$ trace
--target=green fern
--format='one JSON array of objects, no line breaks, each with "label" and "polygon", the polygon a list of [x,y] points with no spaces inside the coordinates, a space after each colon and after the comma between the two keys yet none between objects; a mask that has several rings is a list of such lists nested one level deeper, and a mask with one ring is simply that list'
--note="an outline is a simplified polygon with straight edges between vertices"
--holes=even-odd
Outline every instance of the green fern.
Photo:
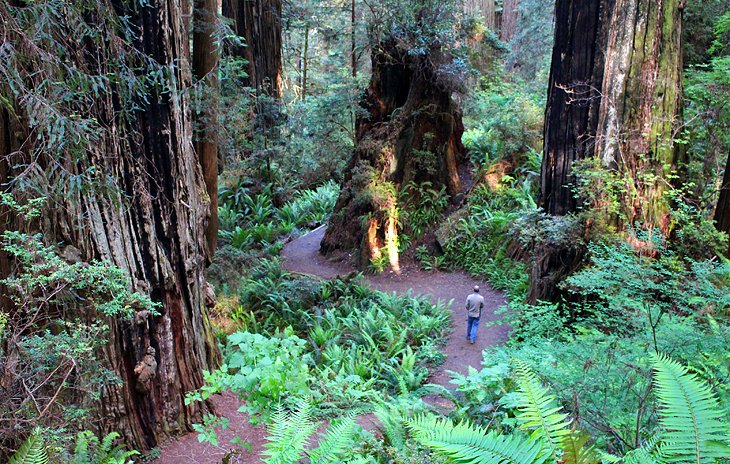
[{"label": "green fern", "polygon": [[561,462],[564,448],[571,432],[567,416],[557,404],[555,396],[549,393],[548,389],[542,386],[538,378],[524,362],[517,360],[515,364],[516,379],[521,395],[519,402],[517,418],[522,430],[532,430],[531,439],[544,441],[548,451],[554,462]]},{"label": "green fern", "polygon": [[101,441],[92,431],[82,431],[77,434],[76,439],[76,443],[73,456],[68,460],[68,464],[126,464],[132,462],[131,458],[140,452],[127,450],[125,445],[122,444],[114,446],[114,442],[121,436],[115,432],[107,434]]},{"label": "green fern", "polygon": [[547,457],[542,451],[541,443],[533,440],[529,440],[517,434],[509,435],[500,435],[477,426],[462,422],[455,425],[450,421],[422,415],[406,422],[415,439],[427,446],[436,450],[438,454],[448,457],[451,462],[469,464],[540,464],[545,462]]},{"label": "green fern", "polygon": [[309,457],[312,464],[327,464],[339,461],[339,458],[349,451],[353,442],[353,438],[356,424],[354,417],[349,416],[332,423],[328,428],[325,434],[319,441],[318,447],[309,452]]},{"label": "green fern", "polygon": [[17,451],[10,459],[9,464],[48,464],[48,456],[42,439],[39,431],[35,430]]},{"label": "green fern", "polygon": [[311,406],[307,401],[298,401],[296,410],[289,414],[280,406],[272,416],[272,424],[269,429],[270,434],[267,438],[268,442],[265,446],[266,449],[263,454],[268,457],[263,460],[266,464],[289,464],[297,461],[302,458],[305,450],[309,444],[309,440],[320,424],[312,421]]},{"label": "green fern", "polygon": [[730,457],[730,447],[726,443],[729,426],[723,421],[724,415],[710,388],[679,363],[664,355],[653,355],[652,364],[655,371],[654,382],[660,406],[660,416],[659,421],[663,431],[661,438],[662,444],[660,452],[663,460],[669,463],[694,463],[698,464],[713,463],[716,459]]},{"label": "green fern", "polygon": [[563,449],[564,453],[562,457],[562,463],[567,464],[596,464],[600,463],[601,459],[594,445],[589,443],[590,437],[588,434],[580,431],[573,431],[567,435],[563,441]]},{"label": "green fern", "polygon": [[272,424],[269,429],[268,442],[265,446],[266,450],[263,454],[268,457],[262,461],[268,464],[289,464],[297,462],[307,455],[311,464],[328,464],[334,462],[342,462],[344,457],[349,453],[356,429],[356,425],[353,416],[348,416],[332,423],[321,438],[317,447],[308,451],[311,439],[321,424],[312,420],[311,406],[307,400],[296,400],[296,410],[290,413],[279,407],[272,417]]}]

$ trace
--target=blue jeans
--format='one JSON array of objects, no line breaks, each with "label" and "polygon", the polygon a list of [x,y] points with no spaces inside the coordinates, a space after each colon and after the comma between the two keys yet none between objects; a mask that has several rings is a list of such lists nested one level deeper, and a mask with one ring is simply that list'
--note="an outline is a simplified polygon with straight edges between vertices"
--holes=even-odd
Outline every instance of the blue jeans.
[{"label": "blue jeans", "polygon": [[479,317],[474,317],[468,316],[467,321],[467,336],[472,343],[474,342],[476,337],[480,319]]}]

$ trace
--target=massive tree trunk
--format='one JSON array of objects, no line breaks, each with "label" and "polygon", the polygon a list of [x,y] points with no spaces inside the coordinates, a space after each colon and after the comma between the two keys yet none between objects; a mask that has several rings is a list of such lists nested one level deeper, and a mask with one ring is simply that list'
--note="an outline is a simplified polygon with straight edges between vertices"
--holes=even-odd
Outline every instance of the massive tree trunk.
[{"label": "massive tree trunk", "polygon": [[604,0],[563,0],[556,3],[556,16],[555,37],[549,82],[548,97],[545,115],[544,143],[539,204],[547,213],[561,215],[575,211],[578,205],[572,188],[576,180],[572,172],[572,164],[576,161],[591,156],[593,152],[601,102],[601,89],[604,78],[604,65],[607,36],[608,18],[611,13]]},{"label": "massive tree trunk", "polygon": [[[729,155],[725,170],[723,180],[720,189],[720,193],[715,213],[715,220],[718,230],[725,232],[730,236],[730,157]],[[725,251],[726,255],[730,257],[730,249]]]},{"label": "massive tree trunk", "polygon": [[[48,207],[38,225],[49,243],[78,248],[81,260],[107,260],[130,275],[133,288],[159,302],[158,316],[140,311],[132,321],[109,319],[109,338],[103,357],[123,383],[107,385],[101,392],[98,422],[103,431],[119,431],[130,446],[143,450],[155,447],[168,437],[188,431],[210,408],[204,403],[183,404],[185,393],[203,385],[203,371],[216,367],[219,357],[205,310],[205,230],[210,207],[200,166],[192,146],[192,124],[186,88],[192,83],[187,57],[188,35],[184,25],[180,0],[139,5],[114,4],[117,14],[126,16],[136,36],[130,38],[137,51],[130,54],[130,70],[146,75],[145,64],[160,72],[164,82],[147,88],[146,96],[130,94],[128,86],[131,74],[119,82],[110,81],[100,93],[85,95],[84,107],[53,101],[54,108],[72,121],[87,117],[99,126],[87,134],[95,138],[87,145],[74,146],[76,135],[65,144],[71,148],[51,155],[34,146],[55,132],[55,125],[44,131],[35,128],[24,101],[4,86],[1,91],[14,103],[23,130],[10,135],[23,143],[3,143],[1,156],[13,169],[6,173],[16,189],[31,186],[48,198]],[[65,45],[80,47],[59,60],[78,69],[79,73],[112,72],[112,58],[123,45],[120,36],[99,44],[90,39],[86,44],[73,41]],[[103,28],[116,23],[105,16],[115,12],[102,1],[83,15],[91,28]],[[29,69],[18,69],[29,85],[54,65],[40,66],[31,62]],[[135,367],[153,352],[155,368],[135,371]],[[83,188],[74,188],[71,179],[83,179]],[[45,59],[42,53],[24,59]],[[44,89],[34,86],[36,99]],[[6,126],[7,113],[3,112],[2,127]]]},{"label": "massive tree trunk", "polygon": [[235,33],[245,39],[245,47],[238,47],[232,52],[236,55],[242,57],[248,61],[247,70],[248,77],[244,79],[244,84],[274,98],[280,98],[282,94],[282,28],[281,24],[282,0],[223,0],[223,15],[233,20]]},{"label": "massive tree trunk", "polygon": [[[682,4],[680,0],[558,0],[556,7],[556,27],[546,116],[544,150],[539,204],[548,214],[563,215],[576,211],[580,205],[573,188],[577,180],[572,170],[574,161],[596,157],[605,170],[613,171],[623,184],[616,192],[620,205],[617,212],[607,209],[602,212],[618,230],[636,223],[649,230],[658,229],[665,235],[670,233],[669,202],[665,192],[678,167],[674,136],[681,120],[681,60],[680,45]],[[563,249],[544,247],[535,251],[536,263],[532,271],[529,301],[556,297],[555,285],[578,265],[579,254],[572,254],[569,260]]]},{"label": "massive tree trunk", "polygon": [[610,34],[606,46],[606,60],[595,154],[607,168],[618,170],[625,181],[617,223],[618,227],[640,225],[648,229],[658,228],[666,237],[670,232],[671,224],[667,191],[677,170],[681,152],[673,140],[681,124],[682,104],[681,18],[685,0],[617,0],[609,25]]},{"label": "massive tree trunk", "polygon": [[207,193],[210,200],[210,216],[206,230],[206,240],[208,248],[208,258],[211,259],[216,250],[218,229],[218,159],[216,133],[218,102],[218,69],[219,53],[215,38],[215,29],[217,22],[218,0],[196,0],[194,5],[193,60],[193,72],[195,76],[202,85],[201,97],[197,114],[197,130],[195,136],[195,150],[202,168]]},{"label": "massive tree trunk", "polygon": [[641,221],[646,227],[658,227],[666,234],[668,230],[668,205],[664,193],[667,180],[676,169],[677,157],[673,137],[679,125],[681,112],[681,56],[680,52],[681,12],[680,0],[597,0],[585,1],[561,0],[556,4],[556,28],[546,118],[540,205],[547,213],[562,215],[576,210],[578,204],[571,187],[576,182],[571,167],[576,160],[597,156],[606,168],[620,171],[627,183],[622,201],[620,225]]},{"label": "massive tree trunk", "polygon": [[451,97],[451,88],[441,82],[433,62],[444,58],[433,52],[429,55],[410,54],[393,40],[374,46],[372,53],[372,77],[363,101],[367,115],[359,118],[356,124],[357,144],[346,173],[344,184],[328,229],[321,244],[321,250],[326,253],[336,250],[358,250],[358,265],[365,266],[386,251],[392,267],[397,271],[397,195],[401,187],[411,182],[418,184],[430,181],[436,190],[444,186],[453,199],[462,192],[458,168],[464,160],[464,149],[461,143],[463,128],[460,111]]}]

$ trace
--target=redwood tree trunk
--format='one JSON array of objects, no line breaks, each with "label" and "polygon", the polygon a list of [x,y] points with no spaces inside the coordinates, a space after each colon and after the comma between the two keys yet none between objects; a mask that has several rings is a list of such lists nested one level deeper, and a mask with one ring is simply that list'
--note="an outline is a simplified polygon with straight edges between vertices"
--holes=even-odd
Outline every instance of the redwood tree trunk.
[{"label": "redwood tree trunk", "polygon": [[604,77],[604,65],[607,34],[607,18],[610,14],[610,8],[605,0],[559,0],[556,5],[555,39],[550,74],[547,105],[545,115],[544,144],[539,206],[551,214],[562,215],[576,210],[578,205],[572,189],[576,179],[572,172],[572,165],[575,161],[592,156],[601,100],[601,89]]},{"label": "redwood tree trunk", "polygon": [[482,16],[483,24],[490,30],[496,30],[496,7],[495,0],[464,0],[463,7],[466,14]]},{"label": "redwood tree trunk", "polygon": [[606,59],[595,154],[607,168],[619,170],[626,183],[622,196],[618,226],[639,224],[646,229],[658,228],[666,237],[670,232],[669,200],[666,193],[681,157],[680,147],[673,142],[682,120],[682,79],[681,18],[685,0],[617,0],[610,22],[610,32],[606,46]]},{"label": "redwood tree trunk", "polygon": [[667,180],[676,169],[677,152],[673,139],[681,118],[681,60],[680,45],[682,4],[680,0],[558,0],[556,7],[556,29],[547,108],[540,204],[548,213],[561,215],[575,210],[578,204],[570,188],[576,179],[571,171],[573,162],[594,155],[600,158],[606,168],[619,170],[626,178],[627,182],[621,208],[622,224],[638,221],[649,227],[660,227],[666,235],[668,205],[664,193]]},{"label": "redwood tree trunk", "polygon": [[244,84],[268,95],[275,98],[280,98],[282,94],[282,31],[281,26],[282,0],[223,0],[223,15],[233,20],[236,34],[244,38],[246,46],[238,48],[232,52],[248,61],[247,69],[248,77],[243,80]]},{"label": "redwood tree trunk", "polygon": [[[607,209],[604,214],[619,231],[625,226],[639,224],[649,230],[656,229],[669,236],[669,202],[665,192],[677,169],[678,152],[674,144],[674,136],[681,120],[681,60],[680,45],[682,0],[558,0],[556,6],[556,27],[546,115],[544,150],[539,204],[548,214],[561,215],[575,212],[580,204],[572,190],[577,180],[572,170],[574,161],[597,156],[605,170],[613,170],[623,183],[617,193],[620,204],[618,213]],[[564,249],[544,247],[535,251],[536,263],[532,271],[529,300],[554,299],[556,285],[577,266],[581,257],[573,252],[570,258]]]},{"label": "redwood tree trunk", "polygon": [[218,0],[196,0],[194,7],[193,58],[193,72],[198,81],[203,84],[202,98],[196,115],[197,129],[195,136],[195,150],[201,165],[207,193],[210,200],[210,216],[206,230],[206,239],[208,250],[208,259],[212,259],[216,249],[218,229],[218,159],[216,133],[218,102],[218,80],[217,73],[219,57],[219,53],[214,34],[217,21],[217,12]]},{"label": "redwood tree trunk", "polygon": [[[84,261],[107,260],[128,273],[134,290],[148,295],[159,304],[158,316],[139,311],[133,320],[107,320],[110,330],[104,358],[123,383],[107,385],[101,392],[99,424],[103,431],[118,431],[132,448],[148,450],[170,437],[187,431],[211,408],[205,403],[184,404],[185,393],[203,386],[203,371],[215,368],[220,360],[205,309],[205,231],[210,208],[201,169],[193,149],[191,115],[186,89],[192,82],[187,55],[188,35],[183,22],[181,0],[140,5],[114,4],[118,14],[126,16],[137,35],[131,39],[138,52],[166,73],[165,86],[149,86],[146,98],[136,97],[133,105],[124,99],[132,98],[123,84],[110,82],[105,92],[93,97],[95,103],[78,110],[98,123],[97,139],[80,151],[62,152],[52,160],[58,168],[46,171],[51,162],[46,153],[33,153],[36,136],[13,143],[0,143],[2,159],[9,159],[8,166],[31,165],[28,169],[15,168],[6,173],[8,178],[23,176],[24,185],[35,183],[38,190],[47,192],[49,207],[39,225],[48,242],[77,247]],[[68,63],[80,70],[99,69],[104,73],[111,54],[118,50],[111,42],[107,48],[76,43],[79,48]],[[149,383],[139,379],[135,369],[153,347],[156,367]],[[85,179],[85,189],[73,188],[59,172]],[[28,115],[22,114],[20,100],[14,102],[27,138]],[[89,26],[106,27],[92,23],[96,14],[110,14],[110,9],[89,12]],[[6,128],[7,112],[0,122]],[[122,107],[130,111],[121,118]],[[14,131],[13,136],[20,137],[23,131]]]},{"label": "redwood tree trunk", "polygon": [[503,9],[501,19],[500,39],[504,42],[510,42],[516,33],[519,17],[519,0],[503,0]]},{"label": "redwood tree trunk", "polygon": [[[409,182],[421,183],[430,181],[436,190],[444,186],[452,198],[462,193],[458,167],[464,160],[465,150],[461,143],[463,128],[460,111],[451,97],[451,90],[440,85],[431,61],[435,57],[414,55],[400,49],[394,40],[373,47],[371,81],[362,103],[368,114],[356,121],[356,148],[347,170],[343,187],[327,231],[320,248],[325,254],[337,250],[358,250],[358,265],[365,266],[384,251],[389,253],[391,265],[396,269],[392,254],[397,235],[397,192]],[[423,153],[432,153],[433,159],[425,161]]]},{"label": "redwood tree trunk", "polygon": [[[730,236],[730,157],[728,157],[723,180],[720,190],[720,193],[715,213],[715,220],[718,230],[725,232]],[[730,257],[730,249],[726,250],[726,255]]]}]

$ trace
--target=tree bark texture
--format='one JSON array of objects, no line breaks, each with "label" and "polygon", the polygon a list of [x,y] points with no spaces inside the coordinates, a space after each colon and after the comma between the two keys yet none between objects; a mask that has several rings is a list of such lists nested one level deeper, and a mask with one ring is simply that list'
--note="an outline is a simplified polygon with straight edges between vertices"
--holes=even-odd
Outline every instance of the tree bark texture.
[{"label": "tree bark texture", "polygon": [[478,16],[482,18],[484,26],[488,29],[492,30],[496,30],[496,7],[495,0],[464,0],[463,7],[466,14]]},{"label": "tree bark texture", "polygon": [[[730,156],[728,159],[725,170],[714,218],[715,220],[717,229],[730,235]],[[725,251],[726,256],[730,256],[730,249]]]},{"label": "tree bark texture", "polygon": [[595,154],[606,167],[618,170],[626,180],[625,193],[621,199],[621,216],[618,227],[624,224],[632,226],[637,222],[648,228],[657,228],[667,237],[670,232],[669,200],[666,195],[671,177],[676,173],[681,152],[673,142],[682,120],[682,81],[681,18],[685,0],[617,0],[610,22],[601,104],[596,137],[597,142]]},{"label": "tree bark texture", "polygon": [[217,74],[218,70],[219,53],[214,34],[217,21],[218,0],[196,0],[194,5],[193,58],[193,73],[202,86],[200,105],[196,116],[197,127],[194,146],[201,166],[205,183],[207,194],[210,200],[210,213],[206,231],[207,254],[209,261],[215,252],[217,244],[218,224],[218,161],[216,129],[218,106],[218,91],[219,87]]},{"label": "tree bark texture", "polygon": [[576,210],[577,204],[572,187],[576,180],[572,172],[572,164],[576,161],[591,156],[593,152],[601,102],[601,89],[604,78],[605,45],[608,35],[607,29],[611,8],[605,0],[559,0],[556,5],[556,17],[555,38],[550,73],[547,105],[545,115],[544,143],[539,206],[551,214],[562,215]]},{"label": "tree bark texture", "polygon": [[[673,140],[681,118],[681,58],[680,47],[682,3],[678,0],[558,0],[556,6],[556,26],[546,113],[544,148],[539,206],[551,215],[563,215],[577,211],[580,206],[573,189],[577,179],[572,170],[574,161],[597,157],[604,169],[613,171],[621,181],[619,214],[604,213],[618,230],[638,222],[647,230],[658,229],[667,237],[670,231],[669,201],[665,193],[677,168],[678,153]],[[557,298],[556,285],[575,269],[582,257],[559,247],[548,246],[534,251],[536,258],[531,275],[530,302]]]},{"label": "tree bark texture", "polygon": [[356,121],[356,147],[347,170],[343,186],[327,231],[321,245],[322,252],[359,249],[358,260],[360,266],[366,266],[381,250],[393,251],[390,245],[396,238],[397,206],[397,194],[401,187],[411,182],[418,184],[430,181],[436,190],[444,186],[453,199],[462,190],[458,167],[465,161],[465,150],[461,142],[463,127],[460,110],[451,97],[451,91],[440,85],[430,60],[439,61],[438,56],[419,56],[400,49],[395,41],[389,41],[372,48],[372,79],[361,104],[368,113]]},{"label": "tree bark texture", "polygon": [[[47,182],[38,184],[39,189],[48,189],[49,205],[39,226],[48,242],[78,248],[84,261],[107,260],[128,273],[135,291],[147,294],[160,305],[156,316],[142,311],[131,320],[109,320],[109,339],[103,356],[123,383],[106,386],[101,393],[99,424],[103,431],[118,431],[130,447],[147,451],[171,436],[186,432],[211,409],[204,403],[183,404],[185,393],[203,386],[203,371],[217,367],[219,356],[205,309],[205,233],[210,207],[203,175],[192,145],[191,113],[185,88],[192,83],[187,57],[189,42],[183,19],[181,0],[155,1],[132,7],[124,3],[115,4],[118,15],[126,15],[138,36],[131,38],[136,49],[166,72],[166,86],[151,88],[145,98],[137,98],[135,111],[127,118],[120,117],[124,89],[113,83],[87,110],[99,124],[98,138],[82,152],[52,161],[70,176],[87,176],[90,185],[102,184],[110,188],[65,189],[60,193]],[[2,157],[11,167],[29,163],[33,169],[16,168],[7,173],[7,178],[43,171],[48,160],[31,152],[34,138],[20,139],[18,144],[1,143]],[[104,66],[112,50],[101,47],[91,47],[75,55],[73,66],[86,70]],[[152,356],[154,371],[142,373],[134,368]]]},{"label": "tree bark texture", "polygon": [[504,42],[510,42],[516,33],[519,19],[519,0],[503,0],[503,9],[501,17],[500,39]]},{"label": "tree bark texture", "polygon": [[246,46],[237,48],[232,52],[248,61],[247,69],[248,77],[243,80],[244,84],[274,98],[280,98],[282,94],[282,28],[281,24],[282,0],[223,0],[223,15],[233,20],[235,33],[244,38]]}]

